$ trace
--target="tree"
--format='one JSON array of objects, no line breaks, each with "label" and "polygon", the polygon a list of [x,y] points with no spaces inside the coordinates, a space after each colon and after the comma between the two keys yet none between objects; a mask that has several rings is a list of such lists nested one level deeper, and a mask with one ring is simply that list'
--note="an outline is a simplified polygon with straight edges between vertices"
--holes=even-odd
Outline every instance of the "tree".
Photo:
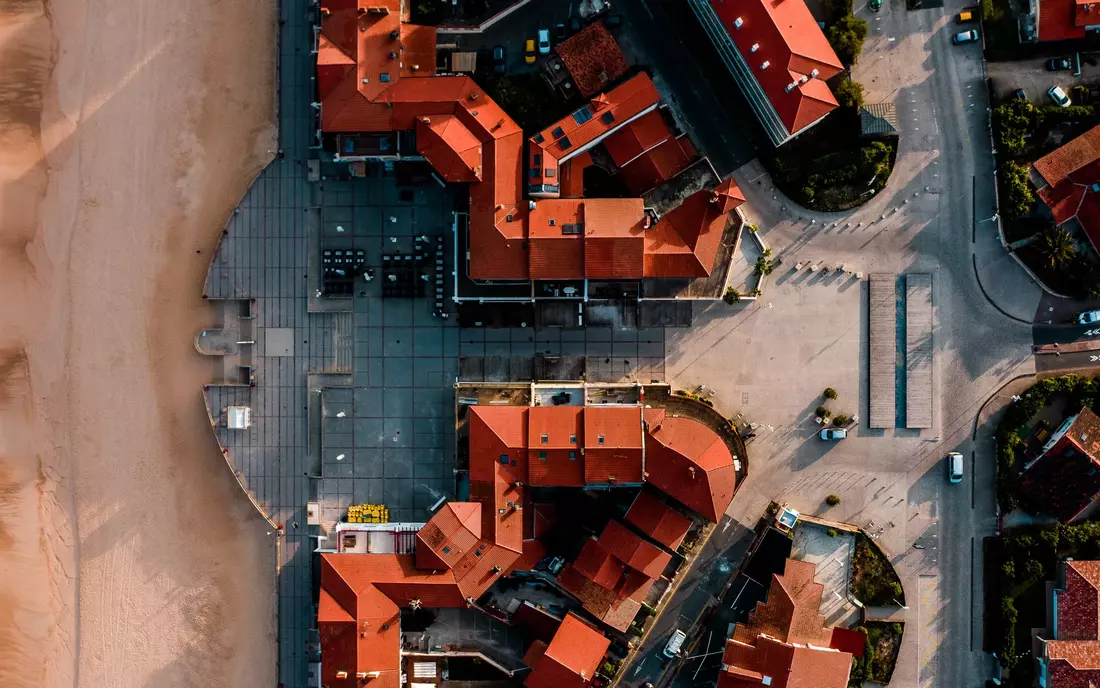
[{"label": "tree", "polygon": [[890,170],[890,160],[891,148],[881,141],[875,141],[870,144],[861,150],[862,166],[864,173],[873,177],[880,177],[884,179],[889,176]]},{"label": "tree", "polygon": [[741,296],[740,292],[736,289],[732,287],[728,287],[723,296],[723,300],[728,304],[732,304],[737,302],[740,300]]},{"label": "tree", "polygon": [[864,89],[861,83],[854,81],[849,78],[843,78],[837,85],[834,90],[834,94],[840,106],[856,110],[864,103]]},{"label": "tree", "polygon": [[829,27],[827,35],[828,40],[843,65],[850,66],[855,63],[862,50],[864,40],[868,30],[866,21],[848,14],[838,19],[836,23]]},{"label": "tree", "polygon": [[839,496],[832,494],[826,497],[826,503],[830,506],[835,506],[840,504],[841,500]]},{"label": "tree", "polygon": [[826,387],[823,393],[823,397],[828,400],[834,400],[838,398],[838,395],[835,389],[830,387]]},{"label": "tree", "polygon": [[1030,214],[1035,203],[1035,195],[1030,186],[1028,179],[1027,169],[1022,165],[1013,161],[1008,161],[1002,166],[1000,171],[1003,191],[1003,196],[1000,209],[1006,217],[1023,217]]},{"label": "tree", "polygon": [[1040,237],[1039,250],[1051,268],[1059,269],[1068,265],[1077,254],[1077,247],[1066,230],[1055,227],[1050,227]]},{"label": "tree", "polygon": [[1018,154],[1025,148],[1026,138],[1039,125],[1040,113],[1033,104],[1025,100],[1014,99],[994,109],[993,122],[996,145],[998,152],[1014,155]]}]

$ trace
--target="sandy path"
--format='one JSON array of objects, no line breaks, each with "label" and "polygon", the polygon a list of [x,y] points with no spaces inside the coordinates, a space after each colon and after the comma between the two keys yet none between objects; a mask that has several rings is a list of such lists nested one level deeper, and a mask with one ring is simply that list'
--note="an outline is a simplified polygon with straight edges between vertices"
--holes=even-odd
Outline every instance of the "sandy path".
[{"label": "sandy path", "polygon": [[212,318],[199,297],[207,262],[225,218],[273,149],[274,2],[245,0],[57,0],[5,2],[0,19],[0,399],[0,685],[8,687],[69,685],[96,686],[272,686],[275,682],[273,544],[216,451],[199,392],[211,369],[191,347],[191,337]]}]

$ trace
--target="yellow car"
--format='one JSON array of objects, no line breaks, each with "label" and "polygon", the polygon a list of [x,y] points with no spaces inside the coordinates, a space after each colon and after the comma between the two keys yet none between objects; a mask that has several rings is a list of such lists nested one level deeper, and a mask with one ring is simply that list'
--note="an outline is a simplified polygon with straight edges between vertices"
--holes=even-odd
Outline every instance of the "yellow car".
[{"label": "yellow car", "polygon": [[528,64],[534,64],[536,61],[536,44],[534,39],[530,38],[526,40],[525,47],[525,62]]}]

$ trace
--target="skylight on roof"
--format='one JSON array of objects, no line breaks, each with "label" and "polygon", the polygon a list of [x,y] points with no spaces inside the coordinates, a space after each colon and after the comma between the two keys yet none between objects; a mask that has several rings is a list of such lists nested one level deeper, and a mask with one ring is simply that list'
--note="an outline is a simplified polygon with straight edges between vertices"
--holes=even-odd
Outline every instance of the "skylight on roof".
[{"label": "skylight on roof", "polygon": [[570,443],[572,444],[576,444],[577,440],[577,438],[575,434],[571,434],[573,435],[570,435]]},{"label": "skylight on roof", "polygon": [[535,143],[537,143],[541,144],[544,140],[544,138],[541,132],[533,136],[532,139]]},{"label": "skylight on roof", "polygon": [[601,117],[601,121],[605,124],[611,124],[615,119],[614,114],[609,111],[604,113]]},{"label": "skylight on roof", "polygon": [[598,436],[598,444],[603,445],[605,441],[605,436],[601,434],[601,435]]},{"label": "skylight on roof", "polygon": [[564,131],[560,126],[555,128],[551,131],[553,138],[558,139],[564,136]]},{"label": "skylight on roof", "polygon": [[499,460],[500,464],[508,464],[509,460],[508,454],[502,454],[499,456]]},{"label": "skylight on roof", "polygon": [[390,77],[389,73],[381,73],[379,78],[381,82],[388,82],[390,81]]},{"label": "skylight on roof", "polygon": [[569,454],[569,459],[571,460],[575,460],[576,458],[576,451],[570,449]]},{"label": "skylight on roof", "polygon": [[576,124],[582,124],[592,119],[593,114],[588,105],[586,105],[571,114]]},{"label": "skylight on roof", "polygon": [[541,443],[546,444],[548,443],[548,433],[542,433],[541,436]]},{"label": "skylight on roof", "polygon": [[566,150],[572,146],[571,142],[566,135],[559,140],[559,145],[562,150]]},{"label": "skylight on roof", "polygon": [[538,456],[539,460],[546,460],[547,458],[547,452],[544,450],[540,450]]}]

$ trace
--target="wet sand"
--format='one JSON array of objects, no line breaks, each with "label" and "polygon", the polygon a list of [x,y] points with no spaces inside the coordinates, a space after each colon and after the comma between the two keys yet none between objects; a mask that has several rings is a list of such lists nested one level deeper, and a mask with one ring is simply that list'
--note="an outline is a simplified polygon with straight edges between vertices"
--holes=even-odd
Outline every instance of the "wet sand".
[{"label": "wet sand", "polygon": [[171,4],[145,0],[21,0],[0,6],[0,318],[0,685],[14,688],[52,686],[268,686],[276,683],[274,543],[217,452],[200,394],[212,368],[192,348],[192,335],[213,320],[200,295],[208,261],[227,216],[274,149],[273,102],[275,3],[244,0],[190,0]]}]

